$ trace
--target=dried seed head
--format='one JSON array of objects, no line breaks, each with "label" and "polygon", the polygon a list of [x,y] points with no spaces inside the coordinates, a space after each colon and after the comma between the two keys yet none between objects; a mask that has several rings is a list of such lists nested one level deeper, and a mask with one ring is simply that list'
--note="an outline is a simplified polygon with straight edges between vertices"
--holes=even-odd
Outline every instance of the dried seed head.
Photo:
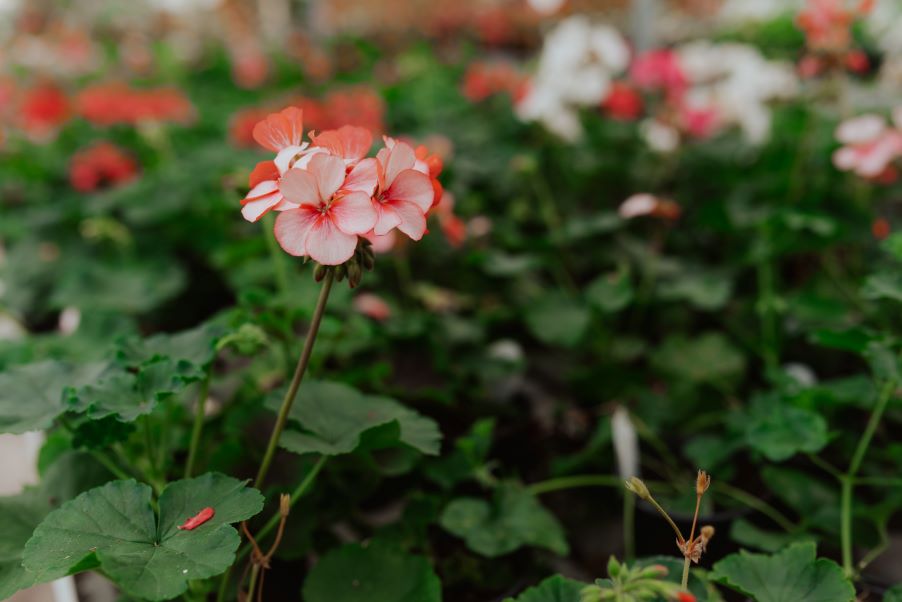
[{"label": "dried seed head", "polygon": [[289,515],[290,511],[291,503],[291,496],[287,494],[280,494],[280,504],[279,511],[281,517],[285,518]]},{"label": "dried seed head", "polygon": [[711,479],[709,475],[703,470],[699,470],[697,475],[696,486],[696,491],[698,496],[702,495],[706,492],[710,485]]},{"label": "dried seed head", "polygon": [[641,499],[648,500],[652,497],[647,487],[642,480],[634,476],[625,482],[625,488],[636,495]]}]

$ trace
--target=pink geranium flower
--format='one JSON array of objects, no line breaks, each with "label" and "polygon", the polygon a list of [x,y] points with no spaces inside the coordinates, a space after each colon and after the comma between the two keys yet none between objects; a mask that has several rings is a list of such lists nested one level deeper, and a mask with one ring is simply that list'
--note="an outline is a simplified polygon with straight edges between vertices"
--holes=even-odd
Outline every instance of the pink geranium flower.
[{"label": "pink geranium flower", "polygon": [[426,214],[432,206],[434,195],[432,184],[428,175],[415,169],[417,161],[415,152],[408,144],[385,137],[386,147],[379,151],[376,158],[377,188],[372,202],[377,214],[377,220],[373,229],[376,236],[384,236],[395,228],[414,240],[420,240],[426,231]]},{"label": "pink geranium flower", "polygon": [[249,184],[251,189],[242,201],[242,214],[247,221],[256,222],[271,210],[286,210],[297,206],[285,201],[280,189],[280,177],[291,167],[304,165],[314,153],[303,140],[303,110],[290,106],[279,113],[271,114],[257,124],[253,129],[253,139],[263,147],[277,153],[275,160],[258,164],[251,175]]},{"label": "pink geranium flower", "polygon": [[366,233],[373,229],[377,222],[377,213],[370,196],[363,192],[343,188],[346,177],[345,163],[341,158],[322,153],[313,156],[305,169],[291,168],[281,178],[280,189],[286,200],[298,207],[280,213],[275,225],[275,237],[286,252],[296,256],[308,256],[323,265],[340,265],[352,257],[357,245],[358,236]]},{"label": "pink geranium flower", "polygon": [[902,153],[902,131],[896,128],[889,127],[884,118],[878,115],[863,115],[843,122],[837,129],[836,137],[844,145],[833,153],[833,165],[842,171],[852,171],[863,178],[878,179],[893,168],[892,164]]},{"label": "pink geranium flower", "polygon": [[676,53],[668,49],[657,49],[645,52],[637,56],[630,67],[630,78],[635,85],[642,89],[649,90],[660,90],[673,97],[680,97],[688,86],[688,80],[680,64]]}]

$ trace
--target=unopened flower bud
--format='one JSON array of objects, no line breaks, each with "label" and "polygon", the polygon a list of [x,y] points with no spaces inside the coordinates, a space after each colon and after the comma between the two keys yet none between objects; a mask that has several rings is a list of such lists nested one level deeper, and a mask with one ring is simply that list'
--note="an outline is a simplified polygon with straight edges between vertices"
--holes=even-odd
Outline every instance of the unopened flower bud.
[{"label": "unopened flower bud", "polygon": [[706,542],[712,538],[715,532],[715,528],[711,525],[707,525],[702,527],[700,534],[701,539]]},{"label": "unopened flower bud", "polygon": [[696,491],[698,496],[702,495],[706,492],[710,485],[711,479],[709,475],[703,470],[699,470],[697,475],[696,486]]},{"label": "unopened flower bud", "polygon": [[363,275],[363,271],[358,261],[354,260],[347,264],[348,279],[350,288],[355,288],[359,285]]},{"label": "unopened flower bud", "polygon": [[335,278],[337,282],[342,282],[346,275],[347,275],[347,271],[346,264],[341,264],[335,268]]},{"label": "unopened flower bud", "polygon": [[642,480],[634,476],[625,482],[626,488],[641,499],[646,500],[650,500],[651,495],[647,487]]},{"label": "unopened flower bud", "polygon": [[621,571],[621,565],[617,559],[612,555],[609,559],[607,567],[608,576],[613,579],[617,578]]},{"label": "unopened flower bud", "polygon": [[662,578],[666,576],[669,571],[667,567],[659,564],[655,564],[642,569],[639,575],[642,578]]},{"label": "unopened flower bud", "polygon": [[317,264],[314,270],[314,278],[316,282],[321,282],[325,277],[331,267],[321,264]]}]

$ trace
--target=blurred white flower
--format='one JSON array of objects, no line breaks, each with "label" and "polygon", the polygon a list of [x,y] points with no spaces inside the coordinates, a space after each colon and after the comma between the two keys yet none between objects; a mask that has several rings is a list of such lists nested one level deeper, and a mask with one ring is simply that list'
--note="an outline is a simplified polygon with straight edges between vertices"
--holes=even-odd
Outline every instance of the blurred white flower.
[{"label": "blurred white flower", "polygon": [[521,119],[541,122],[550,130],[565,139],[572,141],[578,139],[582,132],[578,110],[582,107],[598,105],[607,94],[611,86],[612,77],[625,69],[629,61],[629,48],[620,33],[610,26],[593,23],[584,16],[572,16],[562,21],[547,34],[539,59],[538,68],[523,99],[518,103],[517,112]]},{"label": "blurred white flower", "polygon": [[619,475],[625,480],[639,475],[640,464],[639,459],[640,452],[637,433],[627,410],[619,405],[612,416],[611,421],[613,445],[617,462]]},{"label": "blurred white flower", "polygon": [[76,331],[80,325],[82,316],[81,311],[75,307],[66,307],[60,313],[58,321],[58,328],[61,334],[66,335],[71,335]]},{"label": "blurred white flower", "polygon": [[657,204],[657,200],[653,195],[646,193],[639,193],[631,196],[621,204],[618,211],[621,218],[628,219],[648,215],[653,212]]},{"label": "blurred white flower", "polygon": [[657,119],[645,119],[640,126],[640,133],[648,146],[654,151],[662,153],[670,153],[678,148],[680,140],[680,135],[677,129]]},{"label": "blurred white flower", "polygon": [[4,314],[0,314],[0,341],[18,341],[23,339],[26,333],[25,329],[13,318],[11,316]]},{"label": "blurred white flower", "polygon": [[147,0],[149,5],[156,10],[172,14],[185,14],[210,10],[219,6],[223,0]]},{"label": "blurred white flower", "polygon": [[741,129],[749,142],[757,145],[767,140],[771,127],[771,111],[768,103],[773,100],[790,98],[798,94],[798,81],[792,65],[788,63],[768,60],[753,46],[735,43],[718,44],[705,41],[696,41],[684,45],[677,49],[681,64],[690,82],[690,94],[704,95],[717,111],[721,125],[735,124]]},{"label": "blurred white flower", "polygon": [[566,2],[566,0],[527,0],[530,7],[539,14],[547,16],[554,14],[560,10]]}]

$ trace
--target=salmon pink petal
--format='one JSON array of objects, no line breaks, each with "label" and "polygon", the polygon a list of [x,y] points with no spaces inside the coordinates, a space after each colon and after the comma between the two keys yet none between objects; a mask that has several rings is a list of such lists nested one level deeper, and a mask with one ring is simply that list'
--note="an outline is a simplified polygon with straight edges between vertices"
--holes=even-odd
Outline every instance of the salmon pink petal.
[{"label": "salmon pink petal", "polygon": [[416,161],[415,153],[407,143],[397,142],[390,148],[389,152],[384,155],[385,181],[385,186],[391,186],[397,176],[402,172],[413,168]]},{"label": "salmon pink petal", "polygon": [[858,161],[858,152],[852,147],[847,146],[837,149],[833,154],[832,159],[834,166],[838,169],[847,171],[854,169]]},{"label": "salmon pink petal", "polygon": [[371,132],[364,128],[346,125],[336,130],[328,130],[316,136],[312,136],[315,145],[324,148],[334,155],[353,162],[359,161],[369,153],[373,140]]},{"label": "salmon pink petal", "polygon": [[278,152],[290,146],[300,145],[303,135],[303,111],[295,107],[289,107],[278,113],[269,115],[266,119],[260,122],[254,127],[253,134],[254,139],[263,147],[274,152]]},{"label": "salmon pink petal", "polygon": [[412,169],[408,169],[399,173],[384,195],[390,201],[401,201],[410,202],[421,208],[424,213],[430,209],[433,203],[435,191],[428,176]]},{"label": "salmon pink petal", "polygon": [[386,235],[392,230],[401,224],[402,220],[401,216],[397,213],[391,205],[380,203],[374,203],[374,207],[377,212],[377,220],[373,230],[375,235],[380,237]]},{"label": "salmon pink petal", "polygon": [[368,195],[372,195],[378,183],[378,160],[371,158],[360,161],[347,176],[342,186],[342,190],[347,191],[363,192]]},{"label": "salmon pink petal", "polygon": [[308,166],[308,171],[315,177],[320,196],[323,201],[331,199],[341,186],[344,181],[346,173],[345,165],[342,159],[325,153],[321,153],[312,158]]},{"label": "salmon pink petal", "polygon": [[295,210],[282,212],[277,217],[274,229],[275,238],[286,252],[295,256],[304,256],[306,252],[306,240],[311,229],[322,216],[319,212],[304,206]]},{"label": "salmon pink petal", "polygon": [[276,207],[282,199],[281,195],[276,194],[248,202],[244,204],[241,210],[242,215],[248,222],[255,222],[268,212]]},{"label": "salmon pink petal", "polygon": [[297,209],[302,206],[296,203],[292,203],[286,200],[282,196],[282,200],[276,204],[273,208],[273,210],[278,211],[285,211],[293,209]]},{"label": "salmon pink petal", "polygon": [[317,207],[321,206],[321,198],[314,175],[305,170],[293,168],[287,171],[281,179],[279,186],[282,195],[290,202],[300,205],[306,205]]},{"label": "salmon pink petal", "polygon": [[252,171],[249,178],[249,186],[252,188],[265,181],[270,180],[276,180],[280,177],[280,172],[273,161],[263,161],[258,163]]},{"label": "salmon pink petal", "polygon": [[424,212],[416,205],[410,202],[399,202],[393,203],[392,207],[400,218],[402,222],[396,227],[402,232],[412,239],[416,241],[420,240],[426,231],[426,220]]},{"label": "salmon pink petal", "polygon": [[293,145],[285,148],[279,151],[274,161],[279,173],[283,173],[292,167],[305,168],[307,162],[311,156],[306,143],[299,145]]},{"label": "salmon pink petal", "polygon": [[364,234],[373,229],[377,219],[377,213],[369,196],[361,192],[353,192],[334,201],[330,207],[329,213],[337,227],[342,231],[348,234]]},{"label": "salmon pink petal", "polygon": [[[339,265],[351,258],[356,248],[358,239],[356,235],[343,233],[328,217],[322,217],[316,221],[310,229],[306,241],[306,252],[313,259],[322,265]],[[280,217],[289,214],[284,212]]]}]

